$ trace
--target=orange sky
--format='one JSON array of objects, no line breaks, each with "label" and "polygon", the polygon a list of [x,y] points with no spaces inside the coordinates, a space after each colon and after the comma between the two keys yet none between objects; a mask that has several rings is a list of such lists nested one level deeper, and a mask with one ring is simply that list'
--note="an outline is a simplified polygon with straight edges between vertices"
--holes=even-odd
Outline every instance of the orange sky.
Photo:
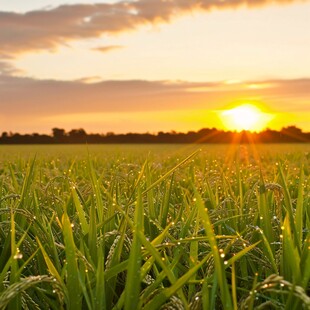
[{"label": "orange sky", "polygon": [[310,131],[310,36],[306,29],[310,29],[310,1],[236,1],[204,0],[190,1],[178,0],[96,1],[62,1],[34,0],[23,3],[17,0],[11,0],[9,4],[1,4],[0,22],[0,131],[39,132],[49,133],[54,126],[68,129],[83,127],[88,132],[144,132],[197,130],[204,127],[213,127],[230,129],[221,116],[223,111],[244,104],[256,105],[264,114],[270,116],[265,126],[275,129],[294,124],[306,131]]}]

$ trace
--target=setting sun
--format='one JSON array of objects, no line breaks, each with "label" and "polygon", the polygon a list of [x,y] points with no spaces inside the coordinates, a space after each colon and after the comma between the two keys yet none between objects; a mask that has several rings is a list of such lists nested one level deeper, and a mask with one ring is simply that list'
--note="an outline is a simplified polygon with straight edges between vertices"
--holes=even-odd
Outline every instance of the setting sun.
[{"label": "setting sun", "polygon": [[227,129],[240,131],[244,130],[255,131],[259,131],[265,128],[267,124],[272,118],[270,114],[264,113],[256,106],[251,104],[244,104],[231,109],[221,112],[221,118],[224,125]]}]

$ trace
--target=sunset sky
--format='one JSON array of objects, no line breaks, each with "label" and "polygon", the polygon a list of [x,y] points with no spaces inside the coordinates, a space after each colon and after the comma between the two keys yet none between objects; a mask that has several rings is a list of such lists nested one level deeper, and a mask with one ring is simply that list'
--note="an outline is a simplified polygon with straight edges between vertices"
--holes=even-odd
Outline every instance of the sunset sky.
[{"label": "sunset sky", "polygon": [[198,130],[202,128],[237,129],[224,118],[238,105],[250,104],[257,107],[264,120],[256,129],[267,127],[277,130],[284,126],[295,125],[310,132],[310,1],[270,0],[162,0],[106,1],[16,0],[1,1],[0,12],[0,131],[50,133],[53,126],[68,130],[82,127],[88,132],[145,132]]}]

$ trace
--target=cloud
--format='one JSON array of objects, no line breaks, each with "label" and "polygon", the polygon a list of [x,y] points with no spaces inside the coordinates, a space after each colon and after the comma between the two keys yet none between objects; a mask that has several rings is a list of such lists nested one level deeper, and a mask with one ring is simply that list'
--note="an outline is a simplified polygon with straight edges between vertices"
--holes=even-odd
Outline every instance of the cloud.
[{"label": "cloud", "polygon": [[243,6],[250,7],[256,7],[261,5],[291,3],[299,0],[180,0],[138,0],[136,1],[122,1],[111,4],[95,4],[91,5],[87,4],[65,5],[50,9],[32,11],[24,13],[6,12],[0,12],[0,38],[1,54],[2,58],[31,51],[46,50],[54,51],[59,46],[68,44],[70,41],[91,38],[96,38],[106,34],[111,34],[125,31],[134,30],[141,25],[159,23],[167,23],[177,16],[190,13],[194,11],[202,10],[207,11],[215,9],[220,9],[235,8]]},{"label": "cloud", "polygon": [[[1,74],[5,75],[9,75],[20,74],[24,73],[23,71],[16,68],[13,65],[6,61],[0,61],[0,76]],[[1,56],[0,58],[1,60]]]},{"label": "cloud", "polygon": [[109,46],[101,46],[93,48],[92,49],[93,51],[97,51],[103,53],[104,53],[117,49],[121,49],[125,47],[121,45],[111,45]]},{"label": "cloud", "polygon": [[[23,118],[30,118],[36,116],[53,116],[80,113],[126,113],[159,111],[186,110],[191,111],[195,109],[220,109],[226,105],[234,103],[257,102],[264,103],[277,112],[300,112],[309,110],[310,94],[310,79],[284,80],[252,81],[235,84],[228,84],[224,82],[210,83],[198,83],[184,82],[131,80],[125,81],[104,81],[93,83],[86,83],[87,79],[75,81],[40,80],[4,75],[0,75],[0,113],[7,118],[15,118],[19,116]],[[269,85],[266,87],[248,88],[251,84],[260,85]]]}]

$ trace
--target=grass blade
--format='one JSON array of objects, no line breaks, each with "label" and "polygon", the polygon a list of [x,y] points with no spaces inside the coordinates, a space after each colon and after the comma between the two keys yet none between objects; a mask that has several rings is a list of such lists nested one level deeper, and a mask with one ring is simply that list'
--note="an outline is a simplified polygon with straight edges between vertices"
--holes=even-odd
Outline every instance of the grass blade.
[{"label": "grass blade", "polygon": [[86,235],[89,231],[89,225],[86,219],[85,213],[81,204],[79,197],[75,188],[76,187],[72,187],[71,193],[72,193],[73,200],[75,208],[76,208],[77,214],[79,218],[80,224],[82,229],[83,235]]},{"label": "grass blade", "polygon": [[299,248],[302,248],[303,229],[304,215],[304,174],[303,165],[300,169],[299,183],[298,190],[298,194],[296,208],[296,214],[295,218],[296,224],[297,237],[299,246]]},{"label": "grass blade", "polygon": [[220,257],[219,251],[216,240],[211,221],[208,214],[208,210],[205,207],[201,197],[195,187],[193,187],[196,200],[196,204],[198,208],[200,217],[207,236],[209,241],[214,260],[215,268],[218,280],[219,285],[221,290],[221,300],[225,309],[233,309],[230,292],[229,291],[227,282],[225,274],[225,269],[222,261]]},{"label": "grass blade", "polygon": [[186,284],[193,276],[203,265],[210,257],[211,253],[203,258],[203,260],[198,263],[193,267],[184,275],[177,280],[171,287],[165,289],[156,296],[155,297],[150,303],[145,306],[145,309],[150,310],[155,310],[159,309],[162,304],[168,299],[172,296]]},{"label": "grass blade", "polygon": [[127,276],[125,288],[125,310],[137,309],[139,302],[139,298],[141,282],[141,274],[140,270],[141,262],[141,243],[137,235],[138,231],[139,232],[143,233],[143,216],[144,218],[141,191],[138,187],[138,196],[135,211],[134,228],[133,235],[134,233],[132,245],[129,258]]},{"label": "grass blade", "polygon": [[156,181],[143,192],[144,195],[146,193],[155,187],[163,181],[177,169],[184,164],[190,159],[196,155],[197,155],[198,152],[200,152],[200,150],[198,150],[194,152],[187,157],[174,167],[165,174],[160,178]]},{"label": "grass blade", "polygon": [[78,310],[82,308],[81,299],[81,290],[79,278],[79,271],[77,263],[76,251],[76,247],[74,242],[72,228],[71,223],[68,216],[65,211],[62,218],[63,232],[65,247],[66,259],[67,277],[67,281],[66,285],[67,285],[69,301],[68,309],[73,310]]}]

